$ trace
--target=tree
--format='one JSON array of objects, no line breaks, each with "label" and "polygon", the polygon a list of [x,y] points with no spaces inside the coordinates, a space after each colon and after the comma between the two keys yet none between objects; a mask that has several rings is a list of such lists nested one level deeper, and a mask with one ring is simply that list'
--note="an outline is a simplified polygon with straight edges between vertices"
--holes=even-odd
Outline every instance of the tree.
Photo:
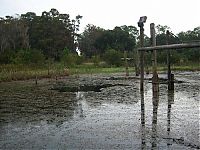
[{"label": "tree", "polygon": [[105,53],[104,58],[108,65],[120,66],[122,64],[122,60],[121,59],[123,55],[120,51],[117,51],[113,49],[108,49]]},{"label": "tree", "polygon": [[[185,42],[189,42],[200,41],[200,26],[195,28],[194,27],[193,31],[189,31],[191,30],[184,32],[180,32],[178,35],[178,36],[180,40],[180,41]],[[182,56],[184,62],[192,61],[193,62],[200,62],[200,48],[197,48],[193,49],[187,49],[183,50],[180,52]]]},{"label": "tree", "polygon": [[13,54],[19,49],[28,49],[29,47],[28,27],[20,18],[15,18],[11,16],[6,16],[5,18],[1,18],[0,23],[0,33],[1,31],[0,38],[0,50],[1,58],[5,63],[9,63]]},{"label": "tree", "polygon": [[99,55],[100,54],[100,50],[96,48],[95,43],[98,38],[101,37],[104,31],[105,30],[101,28],[91,24],[88,24],[85,29],[83,33],[81,35],[79,39],[80,48],[83,54],[84,52],[85,56],[90,58],[95,55]]},{"label": "tree", "polygon": [[135,35],[130,31],[134,31],[130,28],[126,26],[122,26],[124,27],[116,27],[112,30],[105,30],[102,35],[100,37],[96,39],[95,46],[98,49],[103,53],[108,49],[114,49],[120,51],[124,51],[124,50],[128,51],[132,51],[134,48],[136,44],[136,40]]},{"label": "tree", "polygon": [[44,55],[48,58],[52,58],[56,60],[60,60],[61,55],[64,48],[67,47],[72,51],[73,51],[75,46],[74,38],[78,35],[74,33],[79,30],[80,20],[83,17],[79,15],[77,16],[75,21],[69,19],[69,14],[61,14],[54,8],[53,8],[48,12],[46,11],[42,12],[42,16],[37,16],[33,13],[29,13],[21,15],[21,18],[28,24],[29,28],[28,33],[29,33],[30,41],[31,48],[40,49],[41,49]]}]

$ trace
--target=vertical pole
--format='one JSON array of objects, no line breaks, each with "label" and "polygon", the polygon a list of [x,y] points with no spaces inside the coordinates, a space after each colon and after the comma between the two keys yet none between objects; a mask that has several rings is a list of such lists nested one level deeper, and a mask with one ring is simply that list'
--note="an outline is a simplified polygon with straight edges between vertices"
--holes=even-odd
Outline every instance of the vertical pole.
[{"label": "vertical pole", "polygon": [[50,63],[48,59],[48,77],[50,74]]},{"label": "vertical pole", "polygon": [[127,57],[127,51],[124,51],[124,55],[125,67],[126,73],[126,77],[129,76],[128,66]]},{"label": "vertical pole", "polygon": [[[159,84],[157,70],[157,51],[155,50],[153,50],[152,60],[153,70],[152,84],[153,88],[152,86],[153,93],[158,92],[159,92]],[[156,42],[155,29],[155,25],[156,24],[152,23],[151,22],[150,27],[151,43],[152,46],[156,46]]]},{"label": "vertical pole", "polygon": [[[152,85],[153,97],[152,95],[153,109],[152,126],[152,149],[157,149],[157,115],[159,99],[159,83],[157,71],[157,51],[155,50],[153,50],[152,60],[153,70]],[[150,24],[150,29],[151,41],[152,43],[151,44],[152,46],[156,46],[156,42],[155,29],[155,24],[153,23]]]},{"label": "vertical pole", "polygon": [[37,85],[38,82],[37,81],[38,79],[36,74],[35,79],[35,84]]},{"label": "vertical pole", "polygon": [[[168,82],[169,84],[171,73],[170,60],[170,50],[167,50],[167,59],[168,73]],[[169,42],[169,33],[170,35],[169,30],[167,30],[166,35],[166,43],[168,46]]]},{"label": "vertical pole", "polygon": [[[171,56],[170,50],[167,50],[167,60],[168,72],[168,76],[167,74],[168,78],[168,90],[174,90],[174,76],[171,72],[171,63],[170,54]],[[167,30],[166,35],[166,40],[167,46],[169,43],[169,37],[170,33],[169,30]]]},{"label": "vertical pole", "polygon": [[139,53],[137,49],[136,48],[135,61],[135,70],[136,76],[139,76],[140,71],[139,66]]},{"label": "vertical pole", "polygon": [[[144,51],[140,51],[140,91],[144,91]],[[144,47],[144,31],[143,24],[140,28],[140,47]]]}]

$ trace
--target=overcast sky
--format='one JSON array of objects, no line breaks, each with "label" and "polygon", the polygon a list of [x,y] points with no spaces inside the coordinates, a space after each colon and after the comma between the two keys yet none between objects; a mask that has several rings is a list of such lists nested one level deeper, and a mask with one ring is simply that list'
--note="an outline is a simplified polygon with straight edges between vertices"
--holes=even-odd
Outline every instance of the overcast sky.
[{"label": "overcast sky", "polygon": [[112,29],[116,26],[127,25],[132,25],[136,26],[140,16],[146,15],[148,17],[145,26],[145,33],[149,36],[149,24],[153,22],[157,25],[157,24],[166,25],[170,27],[172,32],[177,33],[182,31],[193,30],[193,28],[200,26],[200,0],[136,0],[75,0],[0,0],[0,16],[3,17],[7,15],[21,14],[28,12],[35,12],[38,16],[44,11],[48,11],[52,8],[56,8],[60,13],[65,13],[70,15],[72,20],[72,18],[79,14],[83,16],[81,23],[81,30],[83,31],[84,27],[88,24],[93,24],[97,26],[101,27],[105,29]]}]

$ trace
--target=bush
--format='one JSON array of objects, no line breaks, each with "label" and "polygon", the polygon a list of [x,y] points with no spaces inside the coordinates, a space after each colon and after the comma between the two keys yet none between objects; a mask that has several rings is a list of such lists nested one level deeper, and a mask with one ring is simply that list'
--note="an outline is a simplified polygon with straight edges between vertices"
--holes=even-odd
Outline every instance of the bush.
[{"label": "bush", "polygon": [[43,64],[45,59],[45,58],[41,51],[36,49],[22,49],[20,50],[16,53],[14,58],[13,58],[12,62],[16,64]]},{"label": "bush", "polygon": [[120,52],[113,49],[110,49],[106,51],[104,57],[105,60],[108,65],[111,65],[118,66],[122,65],[122,60],[121,59],[123,56],[124,55]]},{"label": "bush", "polygon": [[0,52],[0,64],[7,64],[11,63],[14,56],[14,52],[10,50],[6,50],[2,52]]},{"label": "bush", "polygon": [[85,58],[82,54],[81,56],[75,55],[76,59],[76,63],[75,61],[76,65],[80,65],[83,64],[84,60],[85,62]]},{"label": "bush", "polygon": [[63,51],[63,54],[61,58],[61,62],[65,65],[63,66],[72,67],[73,66],[82,64],[84,60],[84,56],[79,56],[75,53],[70,53],[69,49],[65,48]]},{"label": "bush", "polygon": [[100,56],[98,55],[92,56],[92,60],[91,58],[92,63],[96,66],[99,66],[100,62]]}]

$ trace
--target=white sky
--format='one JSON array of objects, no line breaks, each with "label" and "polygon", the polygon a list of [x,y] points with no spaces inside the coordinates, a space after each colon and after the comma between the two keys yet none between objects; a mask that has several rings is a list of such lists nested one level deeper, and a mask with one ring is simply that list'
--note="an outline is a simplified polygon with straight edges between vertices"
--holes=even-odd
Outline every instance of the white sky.
[{"label": "white sky", "polygon": [[79,14],[83,16],[81,23],[81,30],[83,31],[84,27],[88,24],[93,24],[97,26],[101,27],[105,29],[112,29],[116,26],[127,25],[133,25],[137,27],[137,23],[140,17],[145,15],[148,17],[145,26],[145,34],[149,35],[149,26],[153,21],[155,25],[159,24],[169,26],[174,33],[178,33],[182,31],[193,30],[193,28],[200,26],[200,0],[136,0],[74,0],[0,0],[0,16],[3,17],[7,15],[21,14],[28,12],[35,12],[38,16],[44,11],[50,11],[51,8],[55,8],[61,13],[65,13],[70,15],[72,20],[72,18]]}]

